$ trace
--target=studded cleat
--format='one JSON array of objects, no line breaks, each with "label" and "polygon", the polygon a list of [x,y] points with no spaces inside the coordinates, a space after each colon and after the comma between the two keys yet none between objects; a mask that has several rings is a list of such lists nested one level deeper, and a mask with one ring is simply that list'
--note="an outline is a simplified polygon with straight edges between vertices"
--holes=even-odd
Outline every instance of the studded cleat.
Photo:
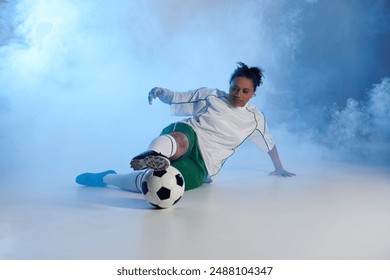
[{"label": "studded cleat", "polygon": [[163,170],[167,169],[170,165],[170,160],[165,156],[160,153],[151,150],[143,153],[135,157],[131,160],[130,165],[134,170],[140,170],[144,169],[149,168],[160,171]]}]

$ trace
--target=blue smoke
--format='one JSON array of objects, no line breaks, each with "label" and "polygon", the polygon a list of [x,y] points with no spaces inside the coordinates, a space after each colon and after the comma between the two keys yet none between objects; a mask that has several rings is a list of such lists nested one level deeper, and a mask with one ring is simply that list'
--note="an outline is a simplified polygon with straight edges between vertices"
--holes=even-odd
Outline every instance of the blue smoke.
[{"label": "blue smoke", "polygon": [[326,140],[330,146],[340,151],[340,147],[345,147],[344,156],[349,153],[366,158],[375,157],[379,157],[380,161],[388,162],[390,153],[390,128],[389,124],[390,116],[390,78],[384,78],[379,84],[375,84],[367,93],[365,100],[357,100],[353,98],[348,99],[344,108],[340,109],[335,108],[331,113],[331,119],[329,124],[326,128]]},{"label": "blue smoke", "polygon": [[[267,114],[271,131],[285,128],[279,138],[305,139],[343,155],[364,151],[364,157],[380,157],[385,163],[389,163],[389,78],[390,74],[389,43],[390,26],[388,1],[268,1],[194,1],[165,0],[159,1],[110,1],[21,0],[0,2],[0,166],[3,173],[33,166],[53,166],[64,169],[84,170],[86,165],[92,168],[122,168],[132,155],[146,148],[148,142],[170,121],[169,108],[157,103],[149,108],[145,96],[153,86],[161,86],[177,90],[185,90],[205,86],[227,90],[229,76],[239,61],[264,68],[266,78],[254,102]],[[363,149],[368,146],[376,149]]]}]

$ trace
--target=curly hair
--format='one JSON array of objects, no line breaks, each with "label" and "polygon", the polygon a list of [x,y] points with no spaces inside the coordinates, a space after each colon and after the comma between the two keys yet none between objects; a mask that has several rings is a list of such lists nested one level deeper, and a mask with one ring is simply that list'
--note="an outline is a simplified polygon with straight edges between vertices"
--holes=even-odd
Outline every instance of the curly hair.
[{"label": "curly hair", "polygon": [[264,78],[263,71],[261,68],[257,67],[250,67],[250,68],[245,64],[242,62],[237,62],[238,66],[231,76],[230,80],[230,84],[232,81],[238,77],[244,77],[249,79],[253,81],[254,90],[256,91],[257,86],[260,86],[262,83],[262,79]]}]

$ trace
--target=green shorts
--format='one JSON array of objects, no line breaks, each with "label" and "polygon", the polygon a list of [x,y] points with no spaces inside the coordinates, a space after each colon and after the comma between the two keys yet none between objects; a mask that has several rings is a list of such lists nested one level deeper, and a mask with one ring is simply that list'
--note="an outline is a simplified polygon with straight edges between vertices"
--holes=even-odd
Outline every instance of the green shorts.
[{"label": "green shorts", "polygon": [[196,188],[202,185],[208,177],[208,173],[202,156],[199,150],[197,136],[192,127],[184,123],[179,122],[177,123],[173,123],[166,127],[162,130],[161,135],[170,133],[174,131],[179,131],[185,134],[189,141],[189,147],[186,153],[176,161],[172,161],[171,165],[180,171],[184,178],[185,182],[185,190],[188,190]]}]

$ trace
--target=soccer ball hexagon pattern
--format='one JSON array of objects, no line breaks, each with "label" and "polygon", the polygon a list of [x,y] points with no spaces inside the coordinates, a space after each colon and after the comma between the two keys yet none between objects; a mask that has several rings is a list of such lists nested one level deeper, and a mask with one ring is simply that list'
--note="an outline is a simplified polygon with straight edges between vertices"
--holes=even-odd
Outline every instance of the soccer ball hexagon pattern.
[{"label": "soccer ball hexagon pattern", "polygon": [[146,173],[143,179],[142,184],[142,192],[146,200],[152,205],[158,208],[168,208],[176,204],[182,197],[184,193],[185,188],[185,184],[184,179],[182,175],[175,167],[170,166],[165,170],[159,171],[150,169]]}]

